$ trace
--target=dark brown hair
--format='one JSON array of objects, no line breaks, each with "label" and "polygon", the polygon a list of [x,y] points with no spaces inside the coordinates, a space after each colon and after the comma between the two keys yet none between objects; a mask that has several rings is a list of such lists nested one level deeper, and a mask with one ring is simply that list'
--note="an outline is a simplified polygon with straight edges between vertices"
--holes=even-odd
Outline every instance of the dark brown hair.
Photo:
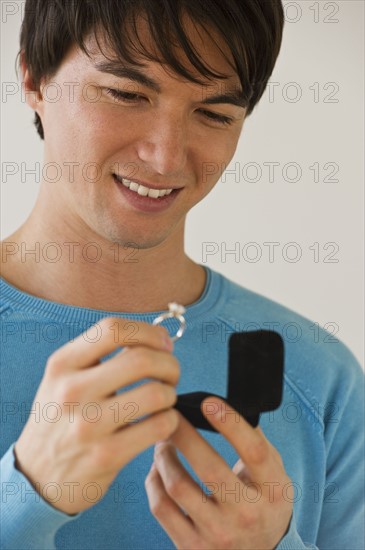
[{"label": "dark brown hair", "polygon": [[[20,51],[29,70],[35,89],[39,89],[41,78],[49,79],[56,73],[71,46],[76,44],[89,56],[84,40],[93,32],[97,41],[100,30],[106,44],[117,57],[135,65],[141,65],[141,57],[167,64],[178,74],[193,82],[202,83],[201,79],[191,74],[176,56],[176,44],[180,47],[196,70],[205,78],[224,78],[224,75],[212,72],[197,55],[184,29],[182,16],[187,16],[211,35],[211,28],[223,37],[231,53],[234,63],[234,69],[239,77],[247,106],[247,116],[251,113],[263,94],[280,50],[284,23],[284,15],[281,0],[26,0],[24,16],[20,37]],[[142,15],[147,20],[156,48],[156,52],[147,51],[137,36],[136,20]],[[44,134],[40,117],[35,113],[35,124],[40,136],[44,140]]]}]

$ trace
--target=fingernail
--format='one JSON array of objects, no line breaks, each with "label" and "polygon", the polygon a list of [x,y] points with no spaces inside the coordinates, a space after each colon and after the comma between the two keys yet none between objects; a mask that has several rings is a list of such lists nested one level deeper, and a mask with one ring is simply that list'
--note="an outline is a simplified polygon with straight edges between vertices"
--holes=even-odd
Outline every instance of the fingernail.
[{"label": "fingernail", "polygon": [[160,440],[155,443],[155,449],[160,448],[166,446],[167,442],[167,440]]},{"label": "fingernail", "polygon": [[169,351],[173,351],[173,343],[171,339],[168,335],[164,335],[163,339],[164,347],[165,349]]},{"label": "fingernail", "polygon": [[158,452],[162,450],[170,449],[174,447],[170,441],[168,440],[160,440],[155,443],[154,449],[157,453]]},{"label": "fingernail", "polygon": [[215,408],[212,412],[212,416],[217,419],[221,420],[222,416],[223,408],[222,403],[215,401],[214,402]]},{"label": "fingernail", "polygon": [[164,327],[161,326],[157,328],[159,328],[161,337],[161,344],[163,348],[169,351],[173,351],[173,343],[170,337],[168,330]]}]

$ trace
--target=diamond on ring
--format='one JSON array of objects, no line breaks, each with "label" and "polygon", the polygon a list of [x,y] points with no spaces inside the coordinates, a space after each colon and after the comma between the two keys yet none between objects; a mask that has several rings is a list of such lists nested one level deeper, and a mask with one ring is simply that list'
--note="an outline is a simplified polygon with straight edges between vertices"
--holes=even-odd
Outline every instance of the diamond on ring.
[{"label": "diamond on ring", "polygon": [[172,303],[168,303],[168,307],[170,312],[179,315],[181,315],[186,312],[186,311],[185,307],[175,302],[170,302]]}]

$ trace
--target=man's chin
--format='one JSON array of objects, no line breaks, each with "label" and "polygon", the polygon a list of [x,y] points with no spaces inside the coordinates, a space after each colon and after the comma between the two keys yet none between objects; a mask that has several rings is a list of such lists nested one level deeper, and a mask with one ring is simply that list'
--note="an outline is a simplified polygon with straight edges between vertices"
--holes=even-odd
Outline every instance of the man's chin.
[{"label": "man's chin", "polygon": [[153,239],[149,238],[138,237],[134,237],[129,239],[123,238],[122,237],[112,238],[111,241],[114,245],[118,246],[126,251],[131,250],[129,251],[142,250],[148,250],[157,248],[161,246],[165,239],[163,238],[157,239],[156,236]]},{"label": "man's chin", "polygon": [[127,227],[124,231],[124,227],[118,228],[114,227],[110,232],[104,231],[105,236],[112,242],[117,244],[121,247],[137,248],[141,250],[159,249],[167,247],[174,243],[180,242],[181,238],[180,234],[184,229],[183,224],[178,224],[170,223],[160,224],[156,223],[143,228],[139,227],[135,227],[133,231],[131,227]]}]

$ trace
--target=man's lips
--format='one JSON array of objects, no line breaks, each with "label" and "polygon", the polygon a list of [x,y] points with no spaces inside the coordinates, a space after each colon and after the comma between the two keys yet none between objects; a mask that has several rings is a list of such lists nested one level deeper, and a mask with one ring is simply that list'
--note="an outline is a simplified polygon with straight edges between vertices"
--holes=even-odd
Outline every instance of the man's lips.
[{"label": "man's lips", "polygon": [[[123,197],[133,207],[146,213],[156,213],[161,212],[168,208],[175,200],[183,188],[176,189],[172,189],[170,193],[162,196],[154,197],[144,195],[130,189],[122,183],[117,175],[113,174],[113,178]],[[159,190],[155,190],[157,194]]]},{"label": "man's lips", "polygon": [[170,184],[160,185],[149,182],[127,177],[121,176],[118,174],[113,174],[117,180],[121,183],[123,183],[123,180],[130,181],[131,181],[139,185],[141,185],[150,189],[161,190],[168,189],[177,190],[182,189],[182,187],[174,186]]}]

